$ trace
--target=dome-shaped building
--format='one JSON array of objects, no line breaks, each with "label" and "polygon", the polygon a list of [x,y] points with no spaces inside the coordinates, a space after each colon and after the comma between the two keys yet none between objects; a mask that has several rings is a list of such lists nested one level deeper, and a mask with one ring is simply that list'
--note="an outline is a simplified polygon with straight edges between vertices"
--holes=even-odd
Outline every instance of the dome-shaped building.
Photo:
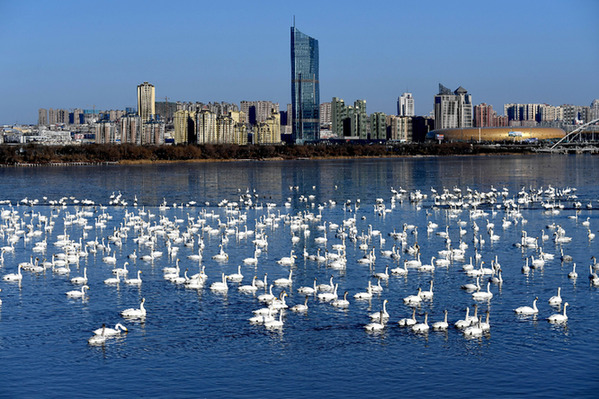
[{"label": "dome-shaped building", "polygon": [[557,128],[533,127],[513,126],[511,127],[491,127],[467,128],[437,129],[429,132],[426,137],[427,140],[460,141],[488,142],[489,141],[497,142],[502,141],[525,142],[530,142],[548,140],[558,140],[564,137],[566,134],[564,130]]}]

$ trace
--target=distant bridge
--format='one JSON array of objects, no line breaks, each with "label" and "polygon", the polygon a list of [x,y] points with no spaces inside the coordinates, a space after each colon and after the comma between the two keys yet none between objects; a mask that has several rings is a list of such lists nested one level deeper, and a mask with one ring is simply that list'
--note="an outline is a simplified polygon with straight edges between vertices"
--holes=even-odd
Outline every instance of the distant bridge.
[{"label": "distant bridge", "polygon": [[581,133],[588,127],[594,124],[599,122],[599,118],[598,118],[584,124],[579,127],[566,135],[552,146],[551,145],[550,150],[554,150],[559,146],[566,140],[570,141],[578,136],[580,138]]}]

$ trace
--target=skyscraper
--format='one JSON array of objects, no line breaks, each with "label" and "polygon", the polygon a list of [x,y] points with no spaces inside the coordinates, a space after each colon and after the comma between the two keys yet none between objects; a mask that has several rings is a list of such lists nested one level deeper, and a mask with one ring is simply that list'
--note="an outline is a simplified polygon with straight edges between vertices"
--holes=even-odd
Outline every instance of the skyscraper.
[{"label": "skyscraper", "polygon": [[397,116],[414,116],[414,100],[411,93],[406,92],[401,95],[398,99],[397,104]]},{"label": "skyscraper", "polygon": [[291,30],[291,76],[292,128],[292,140],[296,143],[304,143],[305,141],[318,140],[320,136],[320,119],[319,70],[319,52],[317,40],[302,33],[293,26]]},{"label": "skyscraper", "polygon": [[155,89],[154,85],[145,82],[137,86],[137,100],[138,114],[141,118],[143,123],[147,122],[154,117],[155,113]]},{"label": "skyscraper", "polygon": [[439,94],[434,97],[434,107],[435,129],[457,128],[466,127],[472,127],[472,96],[461,86],[453,92],[439,83]]}]

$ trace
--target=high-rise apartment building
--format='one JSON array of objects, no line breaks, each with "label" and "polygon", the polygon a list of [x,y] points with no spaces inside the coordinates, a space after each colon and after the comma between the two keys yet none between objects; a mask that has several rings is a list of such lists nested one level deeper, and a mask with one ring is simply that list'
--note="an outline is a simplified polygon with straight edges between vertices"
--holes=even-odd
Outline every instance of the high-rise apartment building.
[{"label": "high-rise apartment building", "polygon": [[191,111],[183,110],[179,110],[174,113],[173,121],[174,127],[174,137],[173,137],[175,144],[190,143],[196,143],[195,132],[195,112]]},{"label": "high-rise apartment building", "polygon": [[319,67],[319,49],[317,40],[299,31],[293,26],[291,30],[291,85],[292,119],[292,140],[296,143],[302,143],[313,140],[318,140],[320,136],[320,116]]},{"label": "high-rise apartment building", "polygon": [[117,132],[116,125],[114,122],[107,120],[100,120],[95,125],[95,142],[99,144],[112,144],[117,142]]},{"label": "high-rise apartment building", "polygon": [[370,115],[370,139],[384,140],[387,139],[387,131],[386,114],[381,112],[375,112]]},{"label": "high-rise apartment building", "polygon": [[244,114],[247,120],[245,122],[249,123],[250,125],[254,125],[258,123],[264,122],[273,115],[272,114],[279,111],[279,104],[268,101],[241,101],[240,105],[240,109]]},{"label": "high-rise apartment building", "polygon": [[388,130],[387,139],[392,141],[407,142],[412,141],[412,117],[405,117],[392,115],[388,115],[386,119],[387,128]]},{"label": "high-rise apartment building", "polygon": [[138,114],[141,118],[143,123],[147,122],[154,118],[155,114],[155,89],[154,85],[145,82],[137,86],[137,110]]},{"label": "high-rise apartment building", "polygon": [[38,110],[38,125],[42,126],[46,126],[49,124],[48,121],[48,110],[42,108]]},{"label": "high-rise apartment building", "polygon": [[457,128],[466,127],[472,127],[472,96],[461,86],[453,92],[439,83],[439,93],[434,98],[434,107],[435,129]]},{"label": "high-rise apartment building", "polygon": [[129,113],[121,118],[120,120],[121,142],[124,143],[135,144],[142,145],[142,124],[141,117],[133,113]]},{"label": "high-rise apartment building", "polygon": [[496,112],[491,105],[484,103],[474,106],[473,111],[473,127],[493,127],[508,126],[508,122],[507,117],[503,116],[498,116]]},{"label": "high-rise apartment building", "polygon": [[333,97],[331,104],[332,133],[340,137],[349,137],[363,139],[368,139],[368,128],[370,125],[370,120],[366,112],[366,100],[359,100],[355,101],[353,106],[346,106],[343,100],[336,97]]},{"label": "high-rise apartment building", "polygon": [[326,102],[328,103],[324,103],[320,104],[320,125],[331,125],[332,120],[331,119],[331,114],[332,106],[330,102]]},{"label": "high-rise apartment building", "polygon": [[414,100],[412,94],[406,92],[401,95],[398,99],[397,104],[397,116],[415,116],[414,109]]},{"label": "high-rise apartment building", "polygon": [[255,129],[254,136],[255,134],[254,143],[257,144],[277,144],[281,142],[281,128],[280,117],[279,113],[273,113],[266,121],[258,123]]},{"label": "high-rise apartment building", "polygon": [[594,99],[590,106],[590,120],[594,120],[599,118],[599,99]]}]

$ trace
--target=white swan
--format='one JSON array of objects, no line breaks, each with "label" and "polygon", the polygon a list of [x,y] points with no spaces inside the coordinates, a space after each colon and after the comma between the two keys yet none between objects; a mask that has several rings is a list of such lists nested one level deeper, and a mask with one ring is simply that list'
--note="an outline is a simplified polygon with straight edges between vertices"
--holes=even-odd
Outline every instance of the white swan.
[{"label": "white swan", "polygon": [[283,321],[282,317],[283,315],[283,311],[279,311],[279,318],[265,322],[264,325],[267,329],[278,329],[282,328],[284,324]]},{"label": "white swan", "polygon": [[390,316],[386,309],[386,303],[387,305],[388,301],[386,298],[383,302],[382,307],[382,311],[375,312],[370,314],[369,316],[371,320],[376,321],[380,321],[381,313],[384,321],[388,320]]},{"label": "white swan", "polygon": [[384,323],[383,311],[381,309],[380,314],[381,312],[380,316],[379,321],[372,322],[364,326],[365,330],[368,331],[374,332],[375,331],[379,331],[383,330],[385,326]]},{"label": "white swan", "polygon": [[109,285],[118,284],[120,281],[120,275],[118,274],[116,274],[115,277],[112,277],[104,280],[104,283]]},{"label": "white swan", "polygon": [[466,310],[466,315],[464,319],[459,320],[454,324],[456,328],[460,329],[464,329],[468,327],[472,324],[471,319],[471,318],[469,315],[469,307],[467,307]]},{"label": "white swan", "polygon": [[17,268],[17,272],[15,273],[6,274],[1,278],[5,281],[20,281],[23,279],[23,275],[21,272],[22,267],[20,264]]},{"label": "white swan", "polygon": [[126,327],[119,323],[117,323],[114,328],[107,328],[103,323],[102,327],[95,330],[92,332],[96,335],[103,335],[107,337],[116,335],[121,333],[121,331],[128,332],[128,330]]},{"label": "white swan", "polygon": [[481,291],[473,292],[472,295],[473,299],[476,300],[480,301],[489,300],[493,297],[493,295],[490,291],[490,282],[488,282],[487,285],[487,291]]},{"label": "white swan", "polygon": [[292,284],[292,276],[293,270],[290,270],[288,278],[280,278],[273,281],[274,285],[281,286],[291,286]]},{"label": "white swan", "polygon": [[213,282],[210,287],[211,290],[215,292],[228,292],[227,276],[223,273],[222,272],[221,281],[217,282]]},{"label": "white swan", "polygon": [[355,299],[364,300],[369,300],[371,299],[373,295],[372,294],[371,282],[369,280],[367,290],[366,292],[360,292],[355,294],[354,297]]},{"label": "white swan", "polygon": [[411,318],[403,318],[398,321],[398,325],[401,327],[409,327],[415,324],[416,324],[416,319],[415,317],[416,309],[413,309]]},{"label": "white swan", "polygon": [[548,320],[551,323],[565,323],[568,319],[567,315],[566,314],[566,307],[569,305],[567,301],[565,304],[564,302],[563,314],[554,314],[549,317]]},{"label": "white swan", "polygon": [[482,336],[483,332],[483,330],[481,326],[481,321],[479,317],[477,324],[475,325],[470,326],[464,330],[464,335],[466,336],[477,337]]},{"label": "white swan", "polygon": [[19,265],[18,268],[17,273],[13,273],[4,275],[3,278],[4,281],[21,281],[22,279],[22,274],[21,272],[22,266]]},{"label": "white swan", "polygon": [[558,287],[557,295],[550,298],[549,297],[548,303],[552,306],[557,306],[561,304],[562,302],[561,291],[561,287]]},{"label": "white swan", "polygon": [[306,312],[308,309],[307,302],[308,304],[308,295],[307,297],[306,295],[304,304],[297,304],[290,308],[291,311],[298,313],[302,312]]},{"label": "white swan", "polygon": [[538,297],[536,297],[533,302],[533,306],[532,307],[526,306],[522,306],[515,309],[514,310],[515,314],[526,315],[533,315],[538,313],[538,309],[536,305],[537,301],[538,301]]},{"label": "white swan", "polygon": [[240,282],[242,281],[244,276],[243,275],[241,272],[241,265],[238,265],[237,273],[234,273],[227,276],[228,280],[232,281],[233,282]]},{"label": "white swan", "polygon": [[430,287],[429,291],[422,291],[420,292],[420,296],[422,299],[426,299],[428,300],[432,299],[434,295],[433,290],[433,280],[431,280],[430,283]]},{"label": "white swan", "polygon": [[318,294],[317,297],[320,301],[324,301],[327,302],[335,300],[338,296],[337,294],[338,284],[335,284],[335,288],[334,288],[333,292],[323,292]]},{"label": "white swan", "polygon": [[572,271],[568,274],[568,278],[572,279],[576,279],[578,277],[578,273],[576,271],[576,263],[573,263],[573,267]]},{"label": "white swan", "polygon": [[404,266],[403,268],[399,267],[391,269],[391,273],[394,275],[404,275],[404,276],[408,274],[408,270],[406,261],[404,259]]},{"label": "white swan", "polygon": [[405,303],[411,306],[412,305],[418,305],[422,302],[422,298],[420,295],[422,291],[420,287],[419,286],[417,294],[408,296],[404,298],[403,299],[404,303]]},{"label": "white swan", "polygon": [[419,323],[415,324],[411,327],[412,331],[416,333],[424,333],[428,331],[429,330],[428,319],[428,313],[425,313],[425,318],[423,323]]},{"label": "white swan", "polygon": [[140,285],[142,284],[141,275],[142,271],[138,269],[137,278],[125,279],[124,282],[129,285]]},{"label": "white swan", "polygon": [[315,278],[313,283],[313,287],[305,286],[298,288],[297,292],[301,294],[307,295],[311,295],[315,293],[317,291],[317,287],[316,283],[317,279]]},{"label": "white swan", "polygon": [[81,298],[85,296],[85,290],[90,288],[86,285],[83,285],[80,290],[74,290],[66,292],[66,295],[71,298]]},{"label": "white swan", "polygon": [[275,297],[272,292],[273,285],[271,283],[269,286],[269,292],[264,294],[259,295],[257,299],[261,302],[266,303],[273,301],[275,298]]},{"label": "white swan", "polygon": [[334,299],[331,303],[332,306],[339,308],[346,308],[349,306],[349,302],[347,299],[348,292],[346,290],[344,293],[343,299]]},{"label": "white swan", "polygon": [[88,280],[86,273],[87,268],[85,266],[83,276],[79,276],[71,278],[71,283],[76,284],[86,284]]},{"label": "white swan", "polygon": [[377,278],[380,280],[388,280],[389,278],[389,268],[387,265],[384,273],[379,272],[373,274],[373,277]]},{"label": "white swan", "polygon": [[144,318],[146,315],[146,310],[144,306],[145,300],[143,297],[140,304],[140,308],[136,309],[137,308],[132,308],[126,309],[121,312],[121,316],[127,318]]},{"label": "white swan", "polygon": [[128,273],[127,265],[130,263],[126,262],[125,262],[122,268],[116,268],[112,270],[112,272],[113,274],[123,276],[123,277],[127,275]]},{"label": "white swan", "polygon": [[433,323],[432,328],[435,331],[443,331],[448,329],[448,324],[447,320],[448,312],[446,309],[444,312],[444,321],[440,321]]},{"label": "white swan", "polygon": [[248,293],[252,293],[257,291],[258,287],[256,286],[256,282],[257,278],[255,275],[252,280],[252,281],[251,285],[245,285],[238,287],[238,291]]}]

